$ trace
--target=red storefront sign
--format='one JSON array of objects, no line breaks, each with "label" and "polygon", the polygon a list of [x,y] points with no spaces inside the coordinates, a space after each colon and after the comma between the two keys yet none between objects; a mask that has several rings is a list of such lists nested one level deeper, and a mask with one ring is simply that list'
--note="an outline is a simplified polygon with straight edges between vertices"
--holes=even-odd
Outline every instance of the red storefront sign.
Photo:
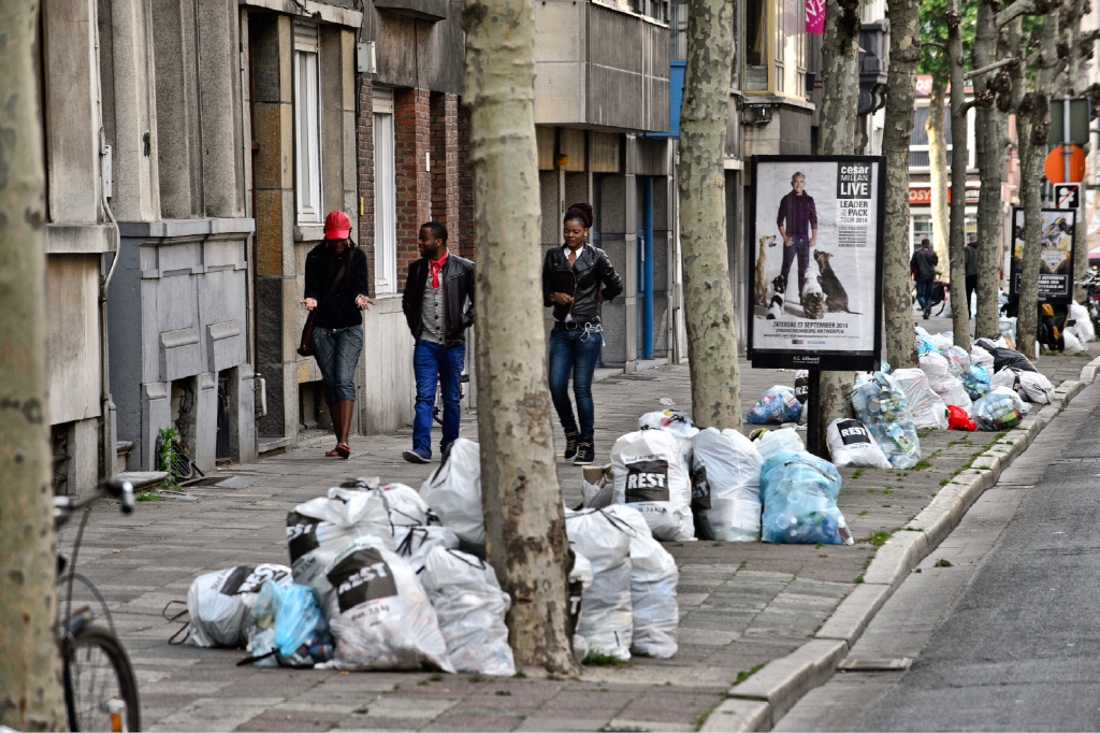
[{"label": "red storefront sign", "polygon": [[[931,188],[926,186],[909,187],[909,205],[931,205]],[[980,187],[976,186],[966,187],[966,203],[971,204],[975,204],[979,201]],[[948,185],[947,196],[949,204],[951,200],[951,187]]]}]

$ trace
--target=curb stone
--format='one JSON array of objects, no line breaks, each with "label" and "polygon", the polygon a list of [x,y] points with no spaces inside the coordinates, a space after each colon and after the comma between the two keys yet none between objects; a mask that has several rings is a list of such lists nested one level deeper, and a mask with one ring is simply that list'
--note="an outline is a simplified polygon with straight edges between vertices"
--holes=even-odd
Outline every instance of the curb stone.
[{"label": "curb stone", "polygon": [[1099,356],[1082,369],[1078,380],[1068,380],[1059,385],[1050,404],[1042,406],[971,462],[970,468],[961,472],[939,490],[925,509],[879,548],[863,577],[865,581],[845,598],[811,640],[790,654],[772,661],[753,676],[730,689],[726,700],[712,711],[700,731],[768,731],[803,695],[833,677],[837,665],[859,638],[872,619],[901,583],[924,558],[931,554],[959,523],[966,512],[985,490],[992,487],[1003,472],[1068,403],[1095,379],[1100,363]]}]

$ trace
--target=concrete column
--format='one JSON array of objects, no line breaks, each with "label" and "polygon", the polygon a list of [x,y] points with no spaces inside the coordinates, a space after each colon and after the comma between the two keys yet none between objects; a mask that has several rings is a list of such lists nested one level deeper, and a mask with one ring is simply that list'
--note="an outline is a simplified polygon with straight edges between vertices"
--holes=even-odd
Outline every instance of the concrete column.
[{"label": "concrete column", "polygon": [[218,375],[207,372],[197,375],[196,406],[196,418],[197,426],[193,460],[200,470],[207,473],[215,469],[216,462],[217,416],[217,399]]},{"label": "concrete column", "polygon": [[252,108],[253,128],[257,146],[253,162],[255,234],[256,302],[261,321],[256,336],[256,369],[266,380],[268,411],[260,423],[260,435],[265,436],[283,436],[296,439],[298,426],[297,374],[298,358],[294,351],[302,318],[297,305],[297,267],[294,246],[295,205],[293,168],[294,132],[293,121],[292,30],[289,16],[257,15],[249,18],[249,42],[252,48],[252,70],[254,95]]},{"label": "concrete column", "polygon": [[113,163],[114,181],[112,208],[119,221],[148,221],[160,218],[156,128],[155,77],[149,21],[144,0],[113,0],[110,4],[111,64],[103,67],[111,70],[112,91],[111,126],[113,133],[114,157]]},{"label": "concrete column", "polygon": [[599,238],[597,245],[606,251],[612,263],[623,279],[624,293],[609,303],[603,304],[604,340],[601,360],[605,366],[623,366],[627,372],[637,369],[637,236],[638,208],[635,176],[631,174],[610,174],[601,176],[596,211]]},{"label": "concrete column", "polygon": [[44,77],[47,81],[44,87],[46,117],[45,121],[48,191],[48,219],[52,222],[98,223],[102,188],[99,172],[100,161],[98,81],[95,73],[98,66],[96,43],[96,5],[94,0],[47,0],[42,7]]},{"label": "concrete column", "polygon": [[244,172],[240,155],[242,134],[241,104],[237,2],[233,0],[197,0],[198,71],[200,84],[203,204],[204,214],[211,217],[238,217],[244,214]]},{"label": "concrete column", "polygon": [[193,3],[174,0],[152,0],[153,36],[156,48],[158,165],[162,215],[168,218],[189,218],[202,215],[201,192],[202,178],[198,80],[196,76],[195,37],[196,22]]}]

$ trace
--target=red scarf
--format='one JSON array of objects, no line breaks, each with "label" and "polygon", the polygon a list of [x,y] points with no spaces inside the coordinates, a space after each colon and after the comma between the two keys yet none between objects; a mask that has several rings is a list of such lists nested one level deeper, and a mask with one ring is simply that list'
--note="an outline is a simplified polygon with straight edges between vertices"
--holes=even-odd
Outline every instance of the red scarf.
[{"label": "red scarf", "polygon": [[437,260],[429,260],[429,269],[431,277],[431,287],[435,289],[439,288],[439,275],[443,265],[448,256],[449,253],[445,253],[442,257]]}]

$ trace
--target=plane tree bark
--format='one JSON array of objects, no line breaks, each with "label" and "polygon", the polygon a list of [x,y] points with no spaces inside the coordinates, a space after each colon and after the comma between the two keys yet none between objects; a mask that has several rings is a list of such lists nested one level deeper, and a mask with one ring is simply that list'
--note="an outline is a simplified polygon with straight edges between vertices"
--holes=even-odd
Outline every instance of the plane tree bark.
[{"label": "plane tree bark", "polygon": [[0,667],[0,724],[20,731],[61,730],[66,723],[61,682],[61,668],[56,629],[56,540],[52,522],[52,462],[49,448],[46,401],[45,325],[45,175],[39,97],[38,36],[40,4],[30,0],[5,0],[0,5],[0,66],[7,77],[0,91],[0,395],[0,475],[4,479],[3,504],[0,514]]},{"label": "plane tree bark", "polygon": [[919,366],[913,334],[915,324],[911,296],[909,265],[910,219],[909,197],[909,152],[917,70],[920,58],[918,0],[889,0],[888,9],[891,25],[888,78],[882,148],[885,156],[887,177],[884,232],[884,299],[885,341],[887,360],[895,368],[910,368]]},{"label": "plane tree bark", "polygon": [[741,421],[737,338],[733,319],[742,309],[733,303],[726,238],[724,155],[733,52],[733,4],[724,0],[688,0],[688,49],[681,117],[680,158],[677,173],[683,276],[683,293],[692,387],[693,420],[699,425],[720,428],[739,428]]},{"label": "plane tree bark", "polygon": [[556,476],[551,405],[547,384],[547,362],[540,298],[530,296],[540,292],[540,241],[540,204],[534,119],[534,33],[532,4],[526,0],[464,0],[463,17],[466,39],[465,101],[470,109],[470,157],[474,174],[476,281],[476,354],[481,474],[488,557],[513,603],[508,615],[511,642],[518,665],[538,665],[555,674],[572,675],[580,670],[572,650],[567,607],[567,576],[572,556],[567,543],[561,492]]},{"label": "plane tree bark", "polygon": [[950,90],[952,137],[952,151],[951,174],[953,195],[950,204],[950,226],[948,247],[949,257],[949,275],[952,293],[952,324],[954,344],[969,351],[970,346],[970,332],[968,306],[965,301],[965,216],[967,171],[969,159],[968,138],[968,104],[965,97],[964,69],[965,59],[963,52],[960,0],[950,0],[946,21],[948,32],[948,56],[951,84]]}]

